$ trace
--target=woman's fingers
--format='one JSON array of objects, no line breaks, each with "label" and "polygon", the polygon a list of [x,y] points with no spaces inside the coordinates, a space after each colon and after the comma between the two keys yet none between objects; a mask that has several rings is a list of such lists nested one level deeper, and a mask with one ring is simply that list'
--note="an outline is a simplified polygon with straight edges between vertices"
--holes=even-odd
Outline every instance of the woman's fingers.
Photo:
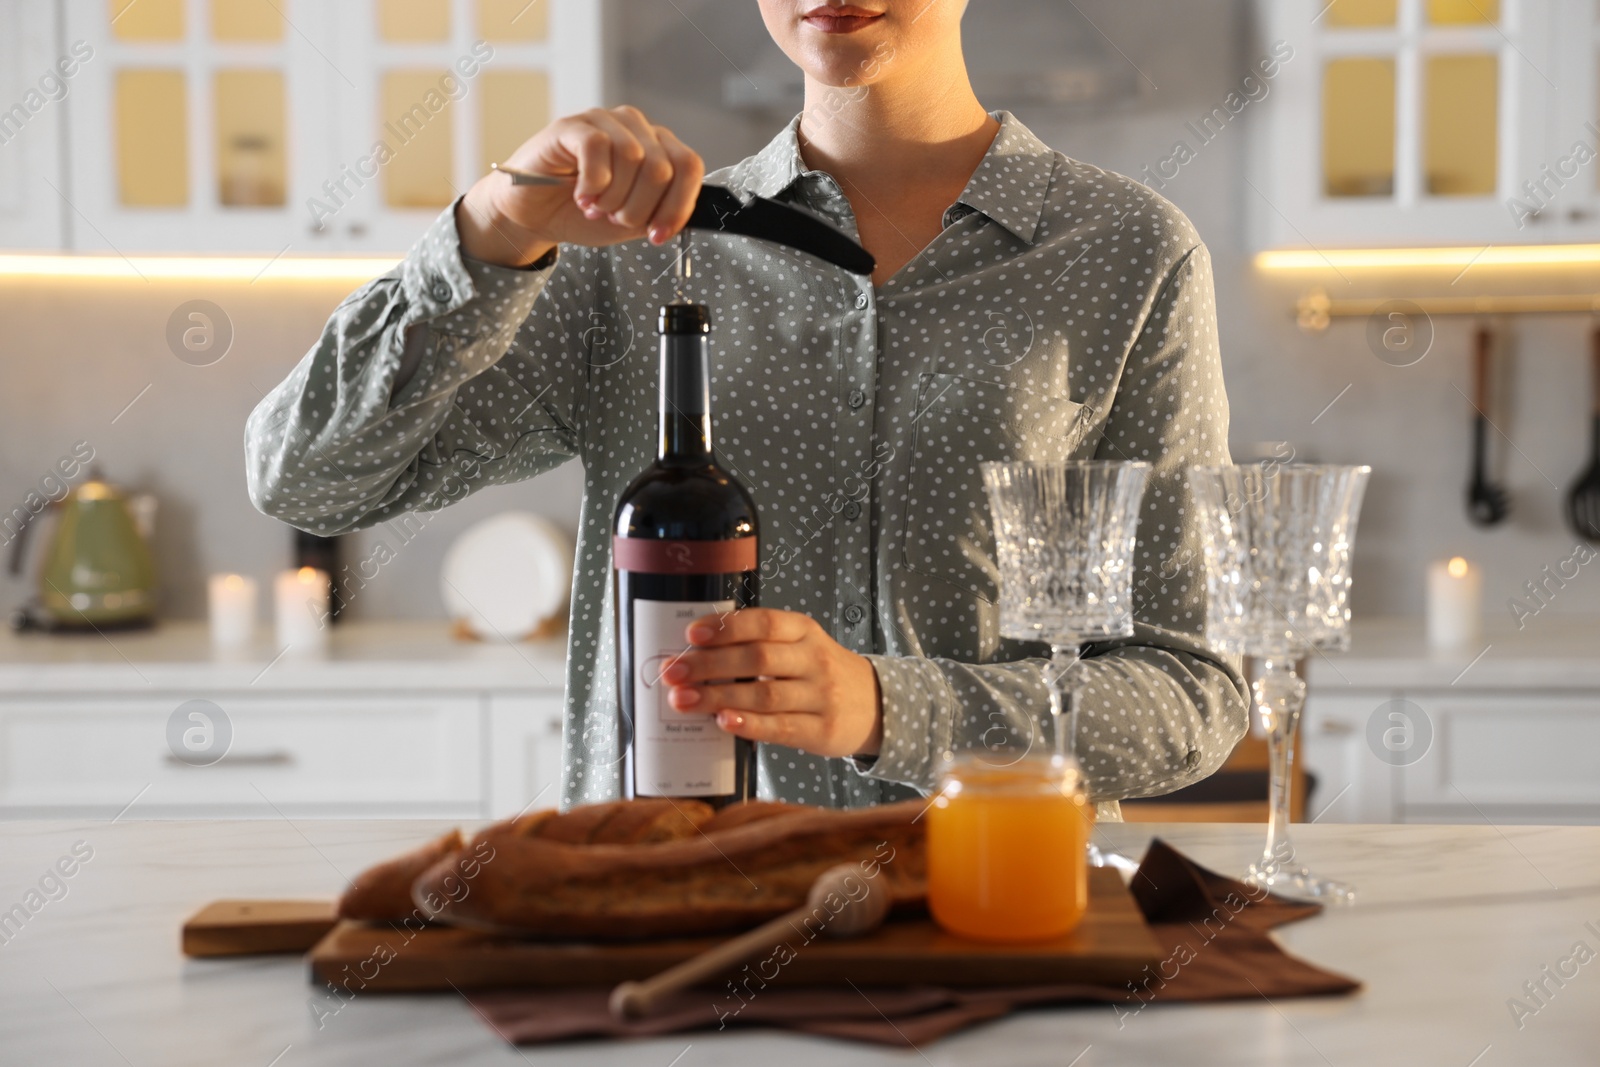
[{"label": "woman's fingers", "polygon": [[584,113],[584,119],[603,132],[609,141],[611,179],[594,199],[595,215],[612,215],[622,207],[631,191],[647,152],[630,128],[622,122],[614,112],[601,109],[593,109]]},{"label": "woman's fingers", "polygon": [[594,202],[612,183],[612,140],[609,134],[585,115],[579,115],[561,121],[556,144],[576,161],[577,177],[573,193],[575,199],[581,206]]},{"label": "woman's fingers", "polygon": [[742,610],[715,615],[704,616],[689,625],[686,635],[689,642],[698,647],[714,647],[756,641],[796,642],[821,631],[817,624],[807,616],[798,613],[766,608],[747,608]]},{"label": "woman's fingers", "polygon": [[750,642],[725,647],[690,649],[674,659],[663,671],[663,679],[674,686],[746,678],[789,678],[803,676],[813,664],[814,659],[800,642]]},{"label": "woman's fingers", "polygon": [[673,180],[674,168],[666,150],[659,140],[654,126],[635,108],[625,106],[616,109],[613,113],[621,124],[627,128],[645,153],[635,173],[635,180],[623,204],[613,214],[614,221],[630,229],[645,229]]},{"label": "woman's fingers", "polygon": [[810,713],[759,713],[743,711],[726,710],[718,713],[718,726],[726,732],[753,742],[776,745],[813,752],[822,751],[827,747],[823,735],[826,723],[822,715]]},{"label": "woman's fingers", "polygon": [[656,126],[655,133],[673,168],[672,182],[660,199],[648,224],[649,237],[652,242],[659,244],[669,239],[681,230],[692,215],[703,181],[705,170],[703,161],[699,155],[685,145],[667,128]]},{"label": "woman's fingers", "polygon": [[701,714],[712,714],[726,710],[767,714],[800,712],[819,715],[822,710],[821,695],[816,686],[805,680],[777,679],[703,686],[684,686],[671,690],[671,704],[680,711]]}]

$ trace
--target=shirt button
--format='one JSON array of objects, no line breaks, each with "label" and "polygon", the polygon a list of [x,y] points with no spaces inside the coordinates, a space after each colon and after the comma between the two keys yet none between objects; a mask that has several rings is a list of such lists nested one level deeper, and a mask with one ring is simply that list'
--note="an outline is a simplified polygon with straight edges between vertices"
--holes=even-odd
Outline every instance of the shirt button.
[{"label": "shirt button", "polygon": [[851,604],[845,609],[844,616],[847,623],[851,625],[855,625],[861,622],[865,614],[864,610],[860,606]]},{"label": "shirt button", "polygon": [[861,515],[861,507],[857,502],[852,501],[846,504],[843,510],[844,516],[849,520],[855,520]]},{"label": "shirt button", "polygon": [[859,409],[864,405],[866,397],[863,391],[859,389],[853,389],[848,396],[848,404],[853,409]]},{"label": "shirt button", "polygon": [[447,302],[453,294],[448,284],[441,279],[433,281],[430,291],[431,296],[436,300],[440,302]]},{"label": "shirt button", "polygon": [[858,294],[855,305],[857,309],[864,309],[868,306],[869,298],[866,293],[863,292]]}]

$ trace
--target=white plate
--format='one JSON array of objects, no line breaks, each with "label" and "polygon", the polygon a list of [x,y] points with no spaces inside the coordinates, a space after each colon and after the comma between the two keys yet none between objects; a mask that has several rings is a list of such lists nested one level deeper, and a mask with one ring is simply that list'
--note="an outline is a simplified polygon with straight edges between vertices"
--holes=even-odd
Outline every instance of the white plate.
[{"label": "white plate", "polygon": [[567,534],[548,520],[528,512],[512,511],[484,520],[461,534],[446,552],[441,575],[441,594],[450,617],[464,622],[472,634],[487,640],[517,640],[527,637],[563,608],[569,598],[574,562],[574,548]]}]

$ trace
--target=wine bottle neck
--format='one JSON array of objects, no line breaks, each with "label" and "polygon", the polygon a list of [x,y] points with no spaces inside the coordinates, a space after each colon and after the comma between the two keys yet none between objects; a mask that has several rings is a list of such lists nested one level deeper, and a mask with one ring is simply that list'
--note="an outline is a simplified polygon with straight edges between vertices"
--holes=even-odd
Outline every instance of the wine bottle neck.
[{"label": "wine bottle neck", "polygon": [[665,334],[661,336],[658,458],[665,463],[708,462],[713,454],[707,339],[705,334]]}]

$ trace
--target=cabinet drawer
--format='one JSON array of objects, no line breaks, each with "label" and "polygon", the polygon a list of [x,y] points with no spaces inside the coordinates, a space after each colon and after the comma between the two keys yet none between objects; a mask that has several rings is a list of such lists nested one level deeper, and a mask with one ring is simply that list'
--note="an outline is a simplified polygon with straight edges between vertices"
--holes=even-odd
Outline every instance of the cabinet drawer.
[{"label": "cabinet drawer", "polygon": [[1456,814],[1478,821],[1522,814],[1563,821],[1582,814],[1600,815],[1600,778],[1594,771],[1594,753],[1600,750],[1600,696],[1588,694],[1448,693],[1416,692],[1406,696],[1426,712],[1433,732],[1432,749],[1401,776],[1402,805],[1409,820],[1440,819]]},{"label": "cabinet drawer", "polygon": [[[60,812],[117,812],[134,801],[126,817],[305,814],[473,816],[484,810],[481,753],[483,708],[479,696],[371,696],[207,694],[204,704],[186,705],[195,695],[182,693],[134,699],[75,698],[0,702],[0,813],[11,816]],[[183,745],[184,730],[200,731],[189,736],[194,748]],[[226,753],[207,765],[212,753],[222,751]]]}]

